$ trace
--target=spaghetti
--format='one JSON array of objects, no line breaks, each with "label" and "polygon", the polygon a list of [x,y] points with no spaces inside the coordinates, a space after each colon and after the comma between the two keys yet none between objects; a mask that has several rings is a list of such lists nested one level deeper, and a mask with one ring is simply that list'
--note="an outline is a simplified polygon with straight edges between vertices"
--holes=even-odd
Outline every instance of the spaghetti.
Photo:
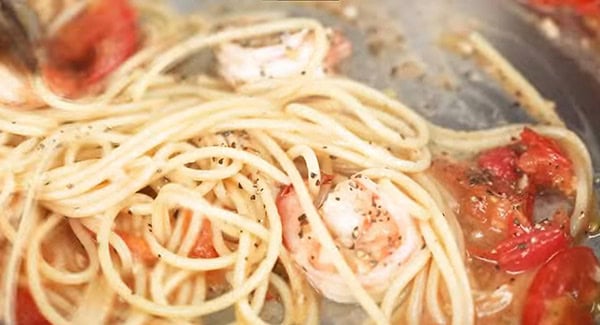
[{"label": "spaghetti", "polygon": [[[469,151],[507,144],[522,126],[475,132],[450,131],[430,124],[415,112],[378,91],[351,80],[320,74],[318,67],[328,52],[327,30],[317,21],[304,18],[283,18],[215,31],[210,23],[197,17],[183,18],[157,10],[154,3],[138,6],[146,36],[144,46],[111,74],[102,95],[77,102],[54,94],[40,77],[35,77],[34,90],[45,106],[32,112],[0,107],[0,166],[1,192],[0,245],[4,259],[2,317],[10,324],[15,323],[16,293],[26,287],[43,317],[53,324],[88,323],[196,323],[232,308],[237,322],[257,324],[266,323],[264,310],[275,301],[284,309],[275,319],[284,324],[319,324],[318,297],[312,287],[326,294],[324,284],[306,274],[296,248],[282,243],[290,240],[289,227],[279,196],[282,188],[292,188],[301,211],[301,226],[309,230],[312,244],[328,262],[329,272],[338,284],[331,292],[346,291],[346,302],[357,302],[375,324],[385,324],[402,319],[411,324],[423,324],[425,311],[434,323],[474,324],[477,312],[465,259],[463,235],[443,190],[427,172],[432,160],[432,147]],[[363,177],[368,179],[378,200],[388,196],[401,203],[399,210],[414,227],[416,247],[403,260],[389,267],[380,260],[360,272],[354,262],[353,248],[342,248],[320,206],[332,198],[331,187]],[[314,49],[302,74],[287,78],[265,79],[233,88],[221,79],[205,75],[181,80],[167,71],[196,52],[231,43],[302,30],[313,36]],[[583,231],[592,196],[590,156],[577,136],[562,127],[552,109],[517,77],[515,85],[528,95],[533,114],[554,125],[535,128],[542,134],[559,139],[575,165],[577,190],[571,221],[572,234]],[[469,39],[504,73],[510,75],[505,65],[477,35]],[[391,271],[383,279],[385,286],[365,284],[367,274],[378,267]],[[409,244],[407,238],[397,238],[391,248],[398,249]],[[393,215],[395,208],[382,201],[384,215]]]}]

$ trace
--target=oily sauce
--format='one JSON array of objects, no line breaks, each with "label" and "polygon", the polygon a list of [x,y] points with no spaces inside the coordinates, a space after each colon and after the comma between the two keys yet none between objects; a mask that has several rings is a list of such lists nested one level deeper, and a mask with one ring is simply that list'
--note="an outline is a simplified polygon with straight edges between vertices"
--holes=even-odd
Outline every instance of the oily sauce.
[{"label": "oily sauce", "polygon": [[[600,288],[596,274],[600,268],[590,248],[575,245],[576,241],[569,232],[569,218],[575,191],[573,165],[569,158],[555,141],[525,127],[519,138],[515,138],[511,144],[481,152],[469,161],[455,159],[448,155],[441,155],[434,159],[430,172],[453,196],[457,209],[456,214],[463,233],[467,252],[466,262],[474,297],[477,315],[477,323],[510,324],[564,324],[570,317],[582,324],[592,324],[591,306],[600,295]],[[580,254],[585,261],[576,267],[568,258],[573,254]],[[549,284],[539,277],[550,278],[556,268],[564,270]],[[553,208],[541,209],[539,202]],[[559,203],[547,203],[548,196]],[[552,290],[555,286],[566,289],[562,291]]]}]

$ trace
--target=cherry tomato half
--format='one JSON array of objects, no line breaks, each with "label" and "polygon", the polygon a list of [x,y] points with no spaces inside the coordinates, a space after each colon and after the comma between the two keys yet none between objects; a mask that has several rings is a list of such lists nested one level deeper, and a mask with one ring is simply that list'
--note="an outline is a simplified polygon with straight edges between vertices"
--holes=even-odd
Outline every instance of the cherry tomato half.
[{"label": "cherry tomato half", "polygon": [[137,50],[139,34],[136,13],[127,0],[93,0],[86,10],[58,30],[54,37],[47,41],[46,48],[48,59],[48,63],[41,68],[46,81],[54,91],[69,96],[77,96],[101,80],[115,69]]},{"label": "cherry tomato half", "polygon": [[556,255],[540,268],[535,276],[527,294],[523,315],[523,325],[563,325],[574,324],[581,325],[594,324],[590,312],[592,304],[600,295],[600,284],[597,279],[600,271],[600,265],[594,253],[589,247],[578,246],[564,250]]},{"label": "cherry tomato half", "polygon": [[22,287],[17,288],[16,311],[16,325],[51,325],[44,317],[39,310],[32,297],[28,290]]},{"label": "cherry tomato half", "polygon": [[600,284],[597,279],[600,271],[600,265],[591,248],[578,246],[564,250],[557,254],[539,269],[529,289],[525,303],[522,321],[523,325],[566,325],[573,324],[582,325],[593,324],[592,316],[590,312],[592,304],[600,295]]},{"label": "cherry tomato half", "polygon": [[538,134],[529,128],[525,128],[521,134],[521,143],[526,149],[520,156],[517,164],[520,169],[527,174],[532,184],[536,186],[547,188],[554,188],[560,190],[566,194],[570,194],[573,190],[573,181],[574,175],[572,162],[563,152],[556,142],[552,139]]},{"label": "cherry tomato half", "polygon": [[519,236],[506,239],[500,243],[497,247],[488,254],[489,259],[497,261],[498,265],[503,269],[510,272],[519,272],[535,268],[545,262],[558,252],[565,249],[569,246],[571,239],[565,231],[565,230],[555,226],[547,226],[541,229],[533,228],[528,233],[524,233]]}]

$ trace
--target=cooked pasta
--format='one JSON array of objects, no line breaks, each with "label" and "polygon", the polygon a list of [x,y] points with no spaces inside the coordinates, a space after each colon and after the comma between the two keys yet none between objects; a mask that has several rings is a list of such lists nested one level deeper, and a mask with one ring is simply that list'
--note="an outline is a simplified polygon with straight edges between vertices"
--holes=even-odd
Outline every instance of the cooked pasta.
[{"label": "cooked pasta", "polygon": [[[42,316],[52,324],[149,323],[210,323],[226,310],[240,323],[318,324],[320,295],[339,302],[358,304],[372,322],[474,324],[481,315],[503,309],[511,299],[500,291],[478,291],[465,262],[468,257],[463,234],[449,193],[429,171],[433,157],[441,150],[471,153],[510,144],[523,128],[523,124],[476,132],[455,131],[435,126],[400,102],[358,82],[330,74],[322,64],[330,52],[330,31],[315,19],[262,16],[244,25],[176,15],[152,2],[137,5],[144,37],[141,48],[108,76],[103,92],[73,101],[55,92],[42,76],[34,76],[33,92],[44,104],[32,111],[0,106],[0,203],[4,212],[0,220],[0,253],[3,257],[2,316],[9,325],[15,323],[19,288],[27,288]],[[229,43],[241,46],[251,40],[296,35],[313,46],[302,67],[290,76],[267,75],[247,83],[207,73],[183,79],[171,69],[200,51],[218,50]],[[581,234],[587,225],[592,197],[590,158],[581,140],[564,126],[552,107],[487,44],[477,33],[467,38],[501,74],[514,81],[510,86],[522,92],[532,115],[553,126],[531,126],[536,132],[559,141],[573,163],[576,182],[570,229],[572,235]],[[58,18],[51,26],[54,34],[83,8],[74,8]],[[267,305],[280,305],[280,312],[268,319]],[[489,296],[506,298],[497,303],[487,303]]]}]

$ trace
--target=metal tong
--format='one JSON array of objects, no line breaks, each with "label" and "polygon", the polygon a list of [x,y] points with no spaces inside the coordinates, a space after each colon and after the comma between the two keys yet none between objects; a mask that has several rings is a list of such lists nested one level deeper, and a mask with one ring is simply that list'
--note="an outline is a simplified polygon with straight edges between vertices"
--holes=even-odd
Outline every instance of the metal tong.
[{"label": "metal tong", "polygon": [[37,16],[24,0],[0,0],[0,53],[8,53],[23,63],[25,67],[34,72],[37,68],[36,44],[39,39],[39,24]]}]

